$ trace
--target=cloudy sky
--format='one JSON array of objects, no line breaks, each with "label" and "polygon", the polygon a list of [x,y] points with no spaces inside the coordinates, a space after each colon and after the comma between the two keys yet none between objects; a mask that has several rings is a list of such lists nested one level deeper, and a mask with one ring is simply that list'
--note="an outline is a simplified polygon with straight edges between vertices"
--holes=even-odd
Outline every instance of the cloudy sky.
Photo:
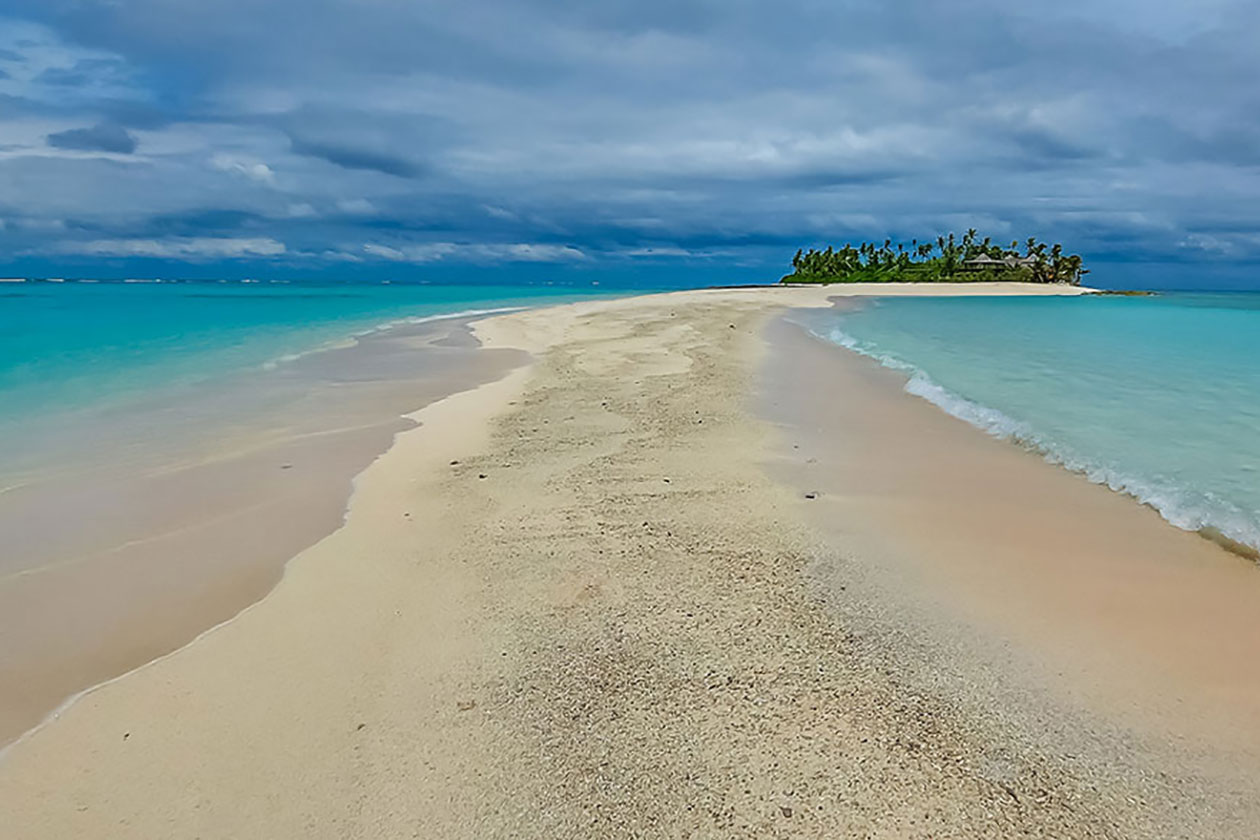
[{"label": "cloudy sky", "polygon": [[1000,239],[1034,235],[1063,241],[1105,275],[1156,265],[1181,277],[1260,277],[1260,4],[1251,0],[1057,0],[1053,3],[800,0],[462,0],[4,0],[0,16],[0,271],[33,274],[434,277],[473,272],[532,271],[560,275],[706,273],[740,280],[776,278],[798,245],[866,238],[928,236],[973,226]]}]

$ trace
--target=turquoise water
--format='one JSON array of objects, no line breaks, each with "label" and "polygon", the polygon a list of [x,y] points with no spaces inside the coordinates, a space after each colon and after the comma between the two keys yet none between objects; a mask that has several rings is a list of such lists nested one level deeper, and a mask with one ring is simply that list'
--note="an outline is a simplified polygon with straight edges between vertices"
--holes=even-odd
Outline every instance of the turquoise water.
[{"label": "turquoise water", "polygon": [[541,304],[610,294],[597,289],[539,285],[505,286],[451,285],[334,285],[219,283],[151,284],[30,282],[0,285],[0,432],[15,422],[38,422],[43,416],[113,405],[163,389],[185,388],[248,368],[281,364],[294,357],[399,320]]},{"label": "turquoise water", "polygon": [[995,436],[1012,439],[1042,451],[1048,459],[1154,506],[1169,522],[1191,531],[1210,526],[1239,541],[1260,549],[1260,293],[1169,293],[1153,297],[879,299],[850,312],[803,312],[798,318],[816,334],[908,372],[907,390]]}]

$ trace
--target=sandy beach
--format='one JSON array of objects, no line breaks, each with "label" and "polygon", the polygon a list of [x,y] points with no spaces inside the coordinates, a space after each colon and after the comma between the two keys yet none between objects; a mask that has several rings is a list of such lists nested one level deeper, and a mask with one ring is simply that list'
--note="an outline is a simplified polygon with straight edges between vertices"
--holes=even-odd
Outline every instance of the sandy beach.
[{"label": "sandy beach", "polygon": [[902,391],[897,375],[807,336],[783,317],[794,307],[828,307],[836,295],[1076,293],[1072,288],[971,284],[964,286],[797,287],[694,291],[540,309],[477,321],[472,329],[487,350],[522,355],[466,390],[433,392],[397,431],[392,447],[357,476],[344,524],[295,556],[270,594],[197,640],[84,695],[0,755],[0,805],[6,838],[547,837],[1253,837],[1260,833],[1260,720],[1252,702],[1260,685],[1260,584],[1255,566],[1120,496],[969,427]]},{"label": "sandy beach", "polygon": [[88,440],[80,442],[56,431],[30,449],[56,456],[56,469],[21,477],[0,496],[0,700],[0,748],[31,728],[68,697],[173,651],[263,597],[279,580],[288,559],[341,526],[353,477],[389,447],[396,433],[413,425],[402,414],[448,395],[497,378],[525,359],[521,352],[479,350],[463,317],[399,327],[299,359],[282,368],[207,386],[180,400],[154,399],[152,433],[136,440],[133,411],[98,425]]}]

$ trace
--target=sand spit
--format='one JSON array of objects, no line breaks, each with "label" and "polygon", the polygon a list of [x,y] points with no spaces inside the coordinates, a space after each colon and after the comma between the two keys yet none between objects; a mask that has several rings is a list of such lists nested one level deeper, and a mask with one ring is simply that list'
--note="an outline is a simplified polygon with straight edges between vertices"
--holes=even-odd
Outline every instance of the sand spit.
[{"label": "sand spit", "polygon": [[535,365],[424,408],[387,454],[360,475],[345,526],[293,560],[278,588],[240,617],[172,656],[90,694],[12,750],[0,768],[0,808],[12,837],[591,837],[595,836],[818,837],[1117,837],[1151,835],[1151,814],[1133,790],[1100,788],[1093,770],[991,731],[949,701],[905,683],[895,668],[897,639],[855,639],[809,572],[847,550],[809,524],[809,501],[762,470],[776,443],[771,428],[750,415],[749,398],[764,348],[761,330],[778,305],[823,304],[834,289],[695,292],[570,306],[492,319],[477,328],[489,345],[529,348]]}]

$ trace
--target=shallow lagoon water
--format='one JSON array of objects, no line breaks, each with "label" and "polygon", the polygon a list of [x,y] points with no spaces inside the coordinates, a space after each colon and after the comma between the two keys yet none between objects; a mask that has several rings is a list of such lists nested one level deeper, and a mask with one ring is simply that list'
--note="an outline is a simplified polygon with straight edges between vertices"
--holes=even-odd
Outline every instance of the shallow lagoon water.
[{"label": "shallow lagoon water", "polygon": [[851,310],[802,312],[795,317],[816,335],[872,357],[909,375],[905,389],[995,436],[1010,438],[1043,452],[1048,459],[1152,505],[1171,523],[1189,530],[1211,529],[1253,548],[1260,548],[1260,293],[1168,293],[1153,297],[878,298]]},{"label": "shallow lagoon water", "polygon": [[[547,304],[611,294],[596,288],[537,284],[508,286],[339,283],[335,284],[221,283],[66,283],[28,282],[0,286],[0,489],[25,481],[33,474],[84,463],[93,447],[75,446],[107,426],[137,446],[151,449],[171,432],[172,409],[192,404],[229,379],[274,373],[307,354],[353,341],[356,336],[391,325],[449,315]],[[189,423],[224,420],[206,416],[180,419]],[[117,435],[110,434],[110,446],[123,445]]]}]

